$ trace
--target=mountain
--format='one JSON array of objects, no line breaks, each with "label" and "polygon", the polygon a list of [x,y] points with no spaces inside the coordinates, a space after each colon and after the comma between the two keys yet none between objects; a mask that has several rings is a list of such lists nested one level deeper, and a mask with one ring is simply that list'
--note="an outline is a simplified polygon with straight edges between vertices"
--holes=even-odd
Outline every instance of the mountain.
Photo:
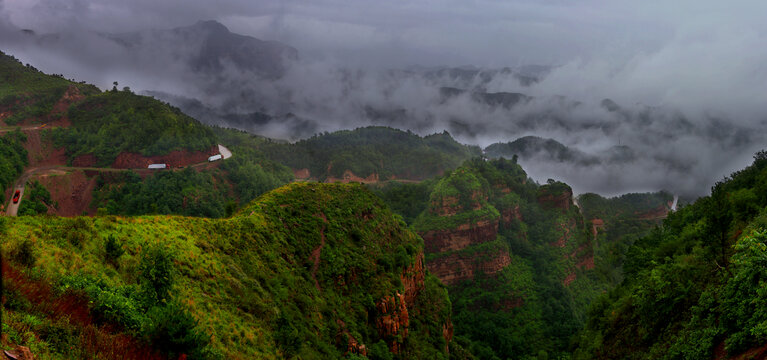
[{"label": "mountain", "polygon": [[263,141],[252,145],[274,161],[291,167],[300,179],[314,179],[328,182],[339,181],[356,181],[368,183],[400,179],[405,180],[425,180],[442,174],[458,166],[464,161],[480,154],[479,147],[460,144],[447,132],[421,137],[409,131],[404,131],[386,127],[366,127],[355,129],[319,134],[292,144],[283,142]]},{"label": "mountain", "polygon": [[298,51],[290,46],[274,41],[266,41],[251,37],[230,32],[224,25],[216,21],[198,21],[193,25],[166,30],[154,30],[150,31],[118,34],[108,34],[104,36],[133,51],[143,52],[145,56],[151,54],[165,54],[169,48],[172,56],[168,61],[186,63],[192,71],[199,72],[214,77],[223,72],[228,71],[228,67],[233,66],[236,71],[254,74],[265,79],[275,79],[283,76],[290,62],[298,60]]},{"label": "mountain", "polygon": [[[529,137],[488,147],[486,159],[478,147],[463,145],[446,132],[424,136],[380,125],[320,134],[292,143],[230,129],[208,127],[169,104],[116,87],[111,92],[44,73],[2,54],[0,66],[0,181],[12,216],[0,217],[3,325],[1,348],[33,353],[41,358],[256,358],[439,359],[554,358],[591,359],[764,358],[767,340],[765,306],[767,154],[759,151],[751,165],[715,184],[710,195],[684,207],[668,192],[626,194],[608,199],[588,192],[575,198],[570,185],[551,179],[539,185],[517,160],[547,159],[562,167],[592,171],[594,164],[643,162],[634,146],[618,145],[592,156],[547,138]],[[634,125],[653,122],[654,110],[636,113],[605,101],[606,110]],[[512,109],[537,100],[505,94],[484,99],[483,108]],[[449,89],[445,105],[459,107],[493,92]],[[229,146],[233,157],[209,163],[210,151],[225,153],[217,144]],[[148,162],[163,160],[176,165],[164,171],[144,169]],[[412,110],[372,111],[388,118],[408,117]],[[693,166],[655,153],[657,159],[681,168]],[[673,127],[690,129],[684,117],[671,117]],[[25,190],[15,213],[12,198],[15,189]],[[740,133],[716,123],[722,134]]]},{"label": "mountain", "polygon": [[495,158],[505,157],[509,159],[515,156],[515,155],[524,160],[533,159],[551,162],[565,162],[585,166],[593,165],[600,162],[598,158],[568,147],[553,139],[546,139],[534,136],[526,136],[508,143],[498,143],[492,144],[485,148],[485,153],[488,157]]}]

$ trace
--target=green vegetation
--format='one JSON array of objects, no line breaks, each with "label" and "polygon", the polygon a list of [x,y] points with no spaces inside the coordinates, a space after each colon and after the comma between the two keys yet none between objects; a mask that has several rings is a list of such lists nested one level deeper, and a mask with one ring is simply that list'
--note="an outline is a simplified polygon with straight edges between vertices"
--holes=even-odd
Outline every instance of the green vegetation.
[{"label": "green vegetation", "polygon": [[591,193],[582,194],[578,197],[578,201],[582,208],[582,212],[585,218],[590,219],[598,218],[600,219],[630,217],[649,212],[673,200],[673,196],[667,192],[663,191],[654,193],[630,193],[611,198],[604,198],[597,194]]},{"label": "green vegetation", "polygon": [[247,203],[264,193],[294,180],[294,176],[290,168],[286,166],[271,160],[266,154],[257,148],[268,140],[262,137],[231,129],[213,128],[214,132],[219,139],[228,146],[231,151],[237,155],[223,162],[221,167],[227,174],[228,180],[233,184],[235,192],[241,203]]},{"label": "green vegetation", "polygon": [[34,181],[26,187],[24,197],[19,205],[18,214],[19,216],[30,215],[35,215],[46,214],[49,208],[56,208],[59,206],[53,201],[52,201],[50,192],[41,184],[37,181]]},{"label": "green vegetation", "polygon": [[638,239],[646,235],[661,223],[661,219],[649,217],[643,219],[643,215],[649,214],[660,209],[666,209],[669,202],[673,200],[673,196],[665,191],[655,193],[631,193],[611,198],[604,198],[596,194],[591,193],[583,194],[578,197],[578,202],[585,219],[589,221],[597,219],[602,221],[603,228],[596,228],[597,232],[594,245],[596,271],[603,280],[613,285],[619,284],[623,278],[623,264],[626,253],[631,245]]},{"label": "green vegetation", "polygon": [[[91,354],[109,351],[89,342],[93,335],[108,338],[115,328],[158,351],[169,354],[187,353],[192,358],[342,358],[350,336],[369,346],[371,357],[390,355],[382,350],[398,342],[401,352],[392,358],[446,358],[442,330],[452,309],[446,290],[429,274],[414,304],[407,304],[410,321],[408,335],[385,335],[376,324],[383,315],[375,305],[386,297],[405,292],[400,275],[413,264],[422,248],[422,240],[403,225],[376,196],[359,185],[328,185],[313,183],[296,183],[268,192],[229,219],[221,220],[182,217],[152,216],[121,218],[111,216],[91,218],[22,217],[5,220],[2,254],[11,254],[5,264],[22,275],[4,278],[4,331],[14,343],[30,346],[37,357],[59,359],[81,356],[84,348]],[[85,296],[89,315],[95,325],[82,324],[72,319],[66,326],[47,310],[53,304]],[[21,290],[33,283],[52,284],[56,290],[48,300],[30,296]]]},{"label": "green vegetation", "polygon": [[[81,94],[90,94],[97,93],[98,89],[91,85],[73,82],[65,79],[60,75],[47,75],[28,65],[24,66],[15,58],[0,52],[0,113],[7,112],[11,115],[3,120],[7,125],[14,125],[26,119],[34,119],[41,122],[43,117],[48,115],[53,111],[54,105],[69,89],[74,89]],[[59,116],[64,115],[60,113],[53,116]]]},{"label": "green vegetation", "polygon": [[690,359],[711,358],[715,348],[723,343],[728,355],[733,356],[751,348],[763,345],[767,340],[764,284],[767,279],[766,264],[767,248],[764,230],[767,225],[765,210],[767,202],[767,153],[759,152],[752,165],[715,185],[710,195],[669,215],[663,225],[637,241],[627,252],[624,268],[625,279],[618,287],[595,302],[590,311],[586,328],[581,335],[576,358]]},{"label": "green vegetation", "polygon": [[0,204],[5,204],[5,197],[4,190],[13,184],[16,179],[23,171],[24,167],[28,164],[27,151],[23,148],[22,143],[26,141],[25,135],[21,131],[16,131],[0,136]]},{"label": "green vegetation", "polygon": [[396,213],[402,216],[404,221],[408,224],[412,224],[418,215],[422,213],[426,208],[430,195],[437,180],[428,180],[418,183],[407,183],[393,182],[385,183],[383,186],[371,187],[371,190],[377,195]]},{"label": "green vegetation", "polygon": [[[570,337],[582,327],[588,306],[592,299],[608,288],[594,272],[577,264],[591,256],[590,238],[577,208],[572,207],[568,210],[543,208],[538,201],[540,194],[561,193],[570,188],[557,182],[541,186],[529,180],[521,167],[512,160],[499,159],[487,161],[478,158],[465,162],[462,166],[446,175],[435,184],[427,202],[415,196],[411,199],[425,209],[415,220],[413,228],[422,233],[432,230],[449,230],[461,224],[471,223],[481,219],[500,222],[499,239],[469,246],[463,249],[445,253],[427,254],[427,262],[433,262],[457,252],[479,262],[502,251],[509,252],[512,264],[494,275],[476,274],[473,279],[450,287],[449,293],[453,306],[453,318],[457,343],[477,357],[483,359],[500,359],[515,358],[526,359],[567,357],[569,353]],[[504,220],[500,214],[515,214],[521,217],[521,221],[514,215]],[[565,278],[571,278],[566,285]]]},{"label": "green vegetation", "polygon": [[201,151],[209,149],[217,143],[211,129],[186,115],[176,108],[149,97],[134,94],[129,91],[108,91],[91,97],[70,108],[68,115],[73,126],[66,128],[58,128],[53,131],[54,143],[57,147],[66,147],[70,160],[82,154],[93,154],[97,159],[98,166],[107,166],[113,163],[119,153],[124,152],[140,153],[145,156],[163,155],[175,150]]},{"label": "green vegetation", "polygon": [[106,214],[121,215],[172,214],[219,218],[230,214],[226,214],[227,194],[228,187],[224,184],[223,175],[219,172],[197,172],[189,167],[181,171],[166,171],[156,173],[143,180],[139,175],[132,171],[120,173],[104,174],[100,175],[97,187],[94,191],[94,200],[96,207],[104,209]]},{"label": "green vegetation", "polygon": [[322,134],[293,144],[270,141],[263,141],[256,146],[271,159],[294,169],[308,169],[312,176],[322,181],[329,177],[342,178],[345,171],[349,169],[354,175],[364,178],[376,174],[382,181],[393,177],[405,179],[427,179],[459,166],[463,161],[481,153],[480,148],[463,145],[455,141],[447,132],[421,137],[412,133],[385,127],[367,127]]}]

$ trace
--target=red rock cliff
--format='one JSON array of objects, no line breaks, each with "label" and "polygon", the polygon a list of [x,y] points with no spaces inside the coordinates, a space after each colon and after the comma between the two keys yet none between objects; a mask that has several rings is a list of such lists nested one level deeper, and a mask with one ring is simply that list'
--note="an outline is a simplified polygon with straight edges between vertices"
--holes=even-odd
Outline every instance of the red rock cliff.
[{"label": "red rock cliff", "polygon": [[489,253],[485,252],[469,253],[455,253],[444,256],[429,262],[427,266],[430,272],[439,278],[445,285],[454,285],[466,280],[473,279],[476,274],[480,271],[488,275],[496,274],[512,263],[508,251],[501,250]]},{"label": "red rock cliff", "polygon": [[402,283],[404,288],[405,295],[405,299],[408,304],[414,304],[417,296],[424,287],[425,274],[424,267],[424,254],[422,252],[417,255],[414,263],[410,266],[404,269],[400,277]]},{"label": "red rock cliff", "polygon": [[398,338],[403,340],[407,338],[408,334],[409,319],[406,299],[404,294],[398,292],[394,295],[389,295],[384,297],[376,302],[377,318],[376,316],[375,324],[380,336],[386,340],[390,347],[391,352],[396,354],[400,353],[403,344],[397,340]]},{"label": "red rock cliff", "polygon": [[497,236],[498,232],[499,223],[497,219],[491,220],[480,220],[473,224],[465,224],[459,225],[456,229],[438,230],[434,230],[419,234],[424,238],[426,251],[429,253],[435,253],[458,250],[465,248],[472,245],[495,240]]},{"label": "red rock cliff", "polygon": [[547,209],[552,209],[557,208],[566,211],[570,209],[572,201],[572,190],[568,188],[568,190],[564,191],[560,194],[556,195],[545,193],[538,195],[538,201],[541,206]]}]

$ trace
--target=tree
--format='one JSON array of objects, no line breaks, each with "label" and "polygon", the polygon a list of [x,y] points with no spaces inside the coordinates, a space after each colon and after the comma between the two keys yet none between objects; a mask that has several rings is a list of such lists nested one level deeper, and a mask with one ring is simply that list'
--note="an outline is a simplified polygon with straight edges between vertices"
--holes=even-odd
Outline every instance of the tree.
[{"label": "tree", "polygon": [[125,252],[121,245],[114,236],[115,235],[110,234],[105,241],[105,252],[107,261],[117,266],[117,259]]},{"label": "tree", "polygon": [[169,251],[160,245],[153,245],[144,251],[138,268],[141,291],[146,305],[156,304],[169,299],[171,295],[170,291],[174,281],[175,270],[173,266],[171,255]]}]

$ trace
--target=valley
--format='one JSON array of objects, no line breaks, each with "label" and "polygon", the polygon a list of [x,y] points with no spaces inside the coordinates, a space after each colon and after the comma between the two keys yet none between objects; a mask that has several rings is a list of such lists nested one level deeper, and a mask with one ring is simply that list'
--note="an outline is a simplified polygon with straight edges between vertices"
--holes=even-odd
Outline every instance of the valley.
[{"label": "valley", "polygon": [[[440,67],[373,72],[306,66],[293,46],[234,33],[218,21],[201,21],[189,26],[140,32],[91,34],[94,41],[124,55],[147,72],[170,84],[181,79],[196,86],[196,95],[156,88],[134,93],[129,87],[104,88],[46,73],[0,52],[0,250],[2,257],[2,349],[43,359],[492,359],[758,359],[767,357],[767,152],[758,150],[749,163],[716,182],[724,158],[752,150],[764,137],[749,124],[727,127],[724,115],[708,113],[696,120],[669,108],[620,104],[605,97],[594,104],[536,91],[555,67],[476,68]],[[74,35],[27,35],[33,41],[56,43]],[[687,145],[703,139],[713,145],[691,156]],[[177,64],[163,75],[148,67],[156,62]],[[325,87],[303,88],[296,79],[318,81]],[[519,92],[498,85],[506,80],[518,85]],[[569,179],[540,177],[560,173]]]}]

